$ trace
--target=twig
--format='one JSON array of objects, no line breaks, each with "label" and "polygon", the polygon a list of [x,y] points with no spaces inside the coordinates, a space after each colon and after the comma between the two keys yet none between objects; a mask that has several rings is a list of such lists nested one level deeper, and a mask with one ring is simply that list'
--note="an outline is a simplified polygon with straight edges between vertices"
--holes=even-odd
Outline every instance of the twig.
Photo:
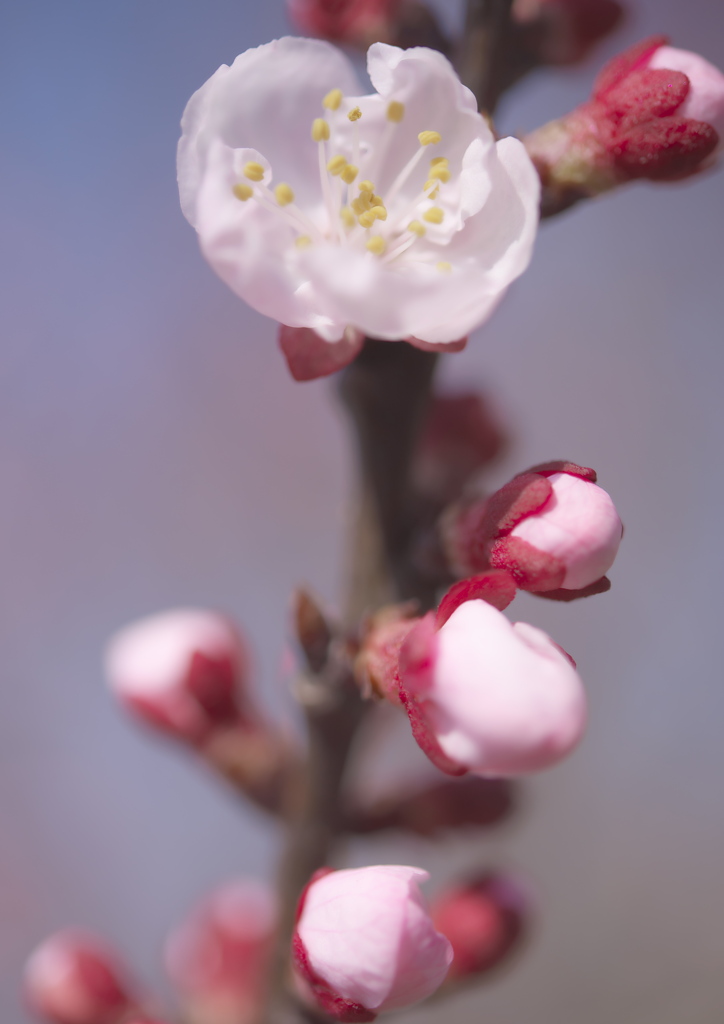
[{"label": "twig", "polygon": [[513,0],[467,0],[465,32],[458,62],[458,68],[462,80],[476,96],[480,110],[492,114],[507,83],[507,70],[511,32],[511,10]]}]

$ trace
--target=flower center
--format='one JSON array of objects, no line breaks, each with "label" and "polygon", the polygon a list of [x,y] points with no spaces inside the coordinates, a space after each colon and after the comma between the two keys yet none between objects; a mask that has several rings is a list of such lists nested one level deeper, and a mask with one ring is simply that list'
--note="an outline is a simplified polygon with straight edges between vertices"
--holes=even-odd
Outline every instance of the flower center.
[{"label": "flower center", "polygon": [[[419,173],[430,148],[443,141],[439,131],[427,130],[418,133],[419,146],[391,183],[384,196],[377,193],[372,177],[381,165],[387,151],[394,146],[397,127],[405,118],[405,104],[393,99],[386,107],[386,123],[377,146],[362,138],[360,124],[364,125],[363,111],[357,106],[345,113],[340,110],[344,98],[340,89],[332,89],[322,100],[322,115],[312,120],[311,142],[317,146],[320,187],[324,212],[320,223],[297,205],[292,185],[282,182],[272,189],[264,182],[265,168],[255,161],[246,162],[242,170],[243,179],[233,186],[234,195],[242,202],[253,200],[266,210],[283,219],[295,232],[294,245],[299,248],[327,241],[365,251],[387,263],[421,262],[436,266],[439,273],[448,273],[453,269],[450,263],[436,260],[434,254],[427,251],[408,252],[427,234],[428,225],[441,225],[446,217],[442,207],[431,204],[451,178],[448,158],[438,156],[430,159],[426,175]],[[346,137],[348,156],[330,151],[331,127],[337,136]],[[415,175],[426,180],[411,200],[407,187]]]}]

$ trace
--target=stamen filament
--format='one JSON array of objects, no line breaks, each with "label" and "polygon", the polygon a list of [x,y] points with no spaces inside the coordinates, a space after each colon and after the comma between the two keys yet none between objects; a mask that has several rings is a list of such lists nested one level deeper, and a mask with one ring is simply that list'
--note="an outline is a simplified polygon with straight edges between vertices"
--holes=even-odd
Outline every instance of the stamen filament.
[{"label": "stamen filament", "polygon": [[319,139],[318,144],[318,158],[321,186],[329,221],[330,233],[337,237],[338,242],[343,239],[338,217],[339,202],[335,203],[330,177],[327,168],[326,147],[324,139]]}]

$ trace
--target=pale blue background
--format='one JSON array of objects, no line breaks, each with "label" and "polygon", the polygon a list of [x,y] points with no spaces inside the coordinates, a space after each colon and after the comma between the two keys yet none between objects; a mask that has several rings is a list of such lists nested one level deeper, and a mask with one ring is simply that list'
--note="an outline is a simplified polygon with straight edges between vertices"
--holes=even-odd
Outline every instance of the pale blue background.
[{"label": "pale blue background", "polygon": [[[1,236],[0,467],[0,650],[3,696],[0,730],[0,1017],[5,1024],[26,1021],[17,993],[22,960],[44,933],[71,922],[106,932],[147,982],[160,975],[159,950],[166,929],[205,888],[240,871],[269,876],[278,833],[175,751],[149,740],[119,715],[103,688],[100,666],[104,640],[120,623],[168,605],[192,602],[226,607],[242,619],[255,645],[259,683],[273,706],[286,706],[281,657],[289,589],[306,580],[331,602],[339,592],[343,527],[350,471],[346,435],[328,384],[293,385],[275,348],[275,326],[244,307],[206,268],[176,202],[173,161],[180,113],[191,92],[235,53],[287,31],[281,0],[263,4],[226,0],[5,0],[0,9]],[[455,841],[450,850],[407,842],[359,845],[358,862],[409,861],[433,869],[435,885],[454,869],[502,860],[528,876],[540,907],[536,938],[515,972],[450,1006],[462,1019],[481,1018],[503,1024],[709,1024],[723,1016],[724,682],[721,669],[722,373],[724,174],[677,188],[638,186],[566,215],[542,230],[534,264],[493,320],[443,371],[449,381],[478,381],[493,393],[518,442],[496,479],[543,458],[565,456],[597,466],[628,525],[611,596],[572,607],[552,607],[524,597],[516,614],[550,630],[576,657],[591,694],[590,736],[572,761],[528,786],[527,814],[498,840]],[[506,101],[499,122],[507,132],[532,127],[583,100],[604,54],[659,29],[724,66],[724,10],[710,0],[635,0],[636,18],[583,69],[534,75]],[[460,16],[458,3],[445,8],[450,24]]]}]

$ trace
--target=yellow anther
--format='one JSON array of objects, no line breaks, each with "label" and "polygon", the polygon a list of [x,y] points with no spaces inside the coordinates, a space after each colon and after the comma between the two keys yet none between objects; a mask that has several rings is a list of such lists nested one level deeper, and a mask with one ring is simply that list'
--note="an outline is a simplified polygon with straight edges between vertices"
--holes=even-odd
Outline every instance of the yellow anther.
[{"label": "yellow anther", "polygon": [[249,161],[244,165],[243,172],[244,176],[250,180],[257,182],[261,181],[264,176],[265,170],[262,164],[254,161]]},{"label": "yellow anther", "polygon": [[437,179],[444,183],[450,181],[451,173],[447,167],[443,165],[433,165],[430,170],[430,179]]},{"label": "yellow anther", "polygon": [[378,195],[373,194],[370,198],[370,202],[372,206],[384,206],[384,200]]},{"label": "yellow anther", "polygon": [[342,155],[333,156],[327,164],[327,170],[333,175],[340,175],[348,163]]},{"label": "yellow anther", "polygon": [[370,210],[371,206],[369,193],[365,193],[351,201],[352,208],[358,215]]},{"label": "yellow anther", "polygon": [[354,227],[357,222],[356,218],[352,210],[349,206],[343,206],[340,212],[341,219],[345,227],[350,228]]},{"label": "yellow anther", "polygon": [[312,240],[310,236],[306,235],[301,235],[296,238],[295,242],[296,248],[306,248],[312,244]]},{"label": "yellow anther", "polygon": [[386,208],[382,205],[374,205],[369,212],[374,215],[375,218],[382,221],[386,220],[388,215]]},{"label": "yellow anther", "polygon": [[452,270],[452,266],[449,262],[445,261],[441,261],[436,264],[436,268],[440,273],[449,274]]},{"label": "yellow anther", "polygon": [[449,165],[449,159],[444,157],[435,157],[430,160],[430,166],[433,167],[436,165],[442,165],[446,167]]},{"label": "yellow anther", "polygon": [[418,134],[418,139],[421,145],[425,146],[433,144],[438,144],[441,140],[441,135],[437,131],[427,130],[429,131],[424,131]]},{"label": "yellow anther", "polygon": [[428,198],[434,198],[438,195],[439,189],[439,181],[431,179],[425,183],[424,190],[427,194]]},{"label": "yellow anther", "polygon": [[386,114],[388,120],[395,123],[399,123],[403,120],[405,112],[405,106],[402,102],[396,101],[391,101],[388,105]]},{"label": "yellow anther", "polygon": [[368,192],[373,195],[375,187],[371,181],[367,180],[364,180],[359,183],[359,188],[360,192]]},{"label": "yellow anther", "polygon": [[330,135],[330,130],[328,122],[323,118],[315,118],[312,124],[311,135],[313,141],[318,142],[329,140]]},{"label": "yellow anther", "polygon": [[277,202],[282,207],[294,202],[295,196],[291,187],[285,183],[280,183],[275,187],[274,191]]},{"label": "yellow anther", "polygon": [[424,236],[426,232],[425,226],[418,220],[412,220],[408,226],[408,230],[413,233],[420,237]]},{"label": "yellow anther", "polygon": [[359,224],[364,228],[370,228],[373,224],[376,218],[372,210],[371,209],[361,213],[359,216]]},{"label": "yellow anther", "polygon": [[433,206],[423,214],[423,219],[430,223],[441,224],[444,218],[444,211],[439,207]]},{"label": "yellow anther", "polygon": [[357,106],[351,110],[348,114],[348,119],[352,122],[356,122],[362,117],[362,113],[361,109]]},{"label": "yellow anther", "polygon": [[337,87],[326,94],[322,102],[323,107],[330,110],[336,111],[341,104],[343,97],[342,91]]},{"label": "yellow anther", "polygon": [[340,175],[342,180],[349,185],[353,183],[357,176],[358,172],[358,167],[352,164],[346,164]]},{"label": "yellow anther", "polygon": [[234,185],[232,190],[237,199],[244,202],[251,198],[253,194],[253,187],[243,183],[238,183]]},{"label": "yellow anther", "polygon": [[387,246],[384,238],[379,235],[370,237],[366,244],[366,248],[372,253],[376,255],[382,255],[385,251]]}]

